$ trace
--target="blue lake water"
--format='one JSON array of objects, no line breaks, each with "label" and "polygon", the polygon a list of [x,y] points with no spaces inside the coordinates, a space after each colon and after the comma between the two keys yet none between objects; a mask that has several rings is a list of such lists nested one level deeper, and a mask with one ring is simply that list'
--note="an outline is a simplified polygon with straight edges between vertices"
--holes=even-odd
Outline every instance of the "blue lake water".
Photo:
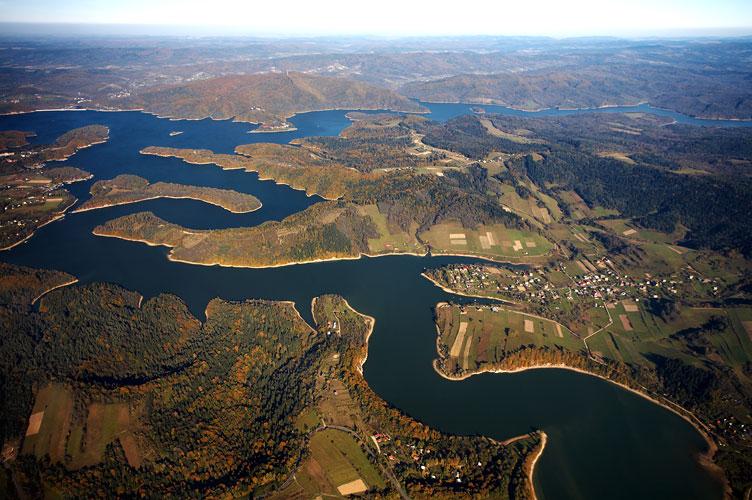
[{"label": "blue lake water", "polygon": [[[721,498],[720,485],[695,459],[707,446],[701,436],[684,420],[646,400],[600,379],[564,370],[545,369],[515,374],[485,374],[459,382],[446,381],[435,373],[430,362],[436,357],[432,308],[438,301],[465,300],[445,293],[419,276],[423,268],[454,262],[472,262],[467,258],[395,256],[264,269],[237,269],[186,265],[166,260],[167,249],[91,235],[91,229],[107,220],[146,209],[169,221],[193,228],[218,228],[255,225],[267,220],[279,220],[320,200],[240,171],[224,171],[214,166],[188,165],[177,159],[140,155],[139,150],[148,145],[199,148],[230,154],[236,145],[254,142],[287,142],[298,137],[336,134],[349,123],[343,110],[301,114],[291,119],[298,131],[272,134],[248,134],[255,126],[227,121],[171,121],[136,112],[107,113],[84,111],[35,113],[0,117],[0,128],[36,131],[38,143],[48,142],[69,129],[96,122],[111,127],[110,141],[82,150],[61,164],[77,166],[94,173],[94,180],[70,186],[79,200],[86,200],[91,182],[129,172],[149,179],[233,189],[256,195],[264,206],[251,214],[232,214],[220,208],[192,200],[155,200],[69,215],[45,227],[24,244],[0,254],[0,260],[30,266],[62,270],[77,276],[82,283],[109,281],[140,292],[147,298],[163,292],[179,295],[199,318],[211,297],[235,300],[254,298],[294,300],[304,318],[311,321],[309,306],[312,297],[325,293],[341,293],[357,310],[377,318],[365,370],[366,380],[381,397],[425,423],[457,434],[481,434],[501,439],[542,428],[549,436],[549,443],[536,468],[535,483],[540,499],[654,498],[659,499]],[[469,111],[470,105],[429,104],[434,119],[446,119]],[[183,131],[182,135],[170,136],[170,131]]]},{"label": "blue lake water", "polygon": [[495,113],[512,116],[536,118],[593,113],[601,114],[616,113],[646,113],[673,119],[680,124],[700,126],[745,127],[752,127],[752,121],[732,120],[720,120],[696,118],[673,111],[654,107],[647,104],[642,104],[631,106],[618,106],[588,109],[572,110],[552,108],[535,111],[525,111],[498,105],[455,103],[429,103],[421,102],[421,104],[429,108],[431,112],[425,116],[435,120],[445,121],[458,116],[473,113],[473,109],[481,108],[487,113]]}]

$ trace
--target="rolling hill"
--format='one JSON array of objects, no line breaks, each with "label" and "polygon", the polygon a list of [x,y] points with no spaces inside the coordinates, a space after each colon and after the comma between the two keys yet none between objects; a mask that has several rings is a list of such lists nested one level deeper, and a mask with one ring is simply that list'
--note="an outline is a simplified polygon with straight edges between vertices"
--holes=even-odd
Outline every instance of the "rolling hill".
[{"label": "rolling hill", "polygon": [[226,76],[195,81],[185,84],[164,86],[150,89],[134,96],[129,103],[162,116],[177,118],[196,118],[233,119],[246,122],[260,123],[269,128],[280,128],[285,126],[285,119],[297,113],[328,109],[390,109],[398,111],[421,112],[422,108],[416,103],[392,91],[352,80],[293,72]]}]

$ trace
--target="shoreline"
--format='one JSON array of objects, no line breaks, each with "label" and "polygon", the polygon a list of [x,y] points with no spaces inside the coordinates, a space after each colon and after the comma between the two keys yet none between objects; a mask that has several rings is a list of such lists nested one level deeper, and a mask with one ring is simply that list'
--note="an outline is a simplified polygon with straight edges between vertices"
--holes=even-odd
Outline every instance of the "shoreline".
[{"label": "shoreline", "polygon": [[[214,121],[229,121],[233,123],[245,123],[262,127],[265,123],[263,122],[240,119],[236,116],[224,118],[217,118],[211,115],[207,115],[199,118],[191,117],[180,117],[168,115],[161,115],[156,112],[146,110],[145,108],[137,108],[139,109],[119,110],[107,110],[110,111],[137,111],[152,115],[158,118],[173,121],[199,121],[208,119]],[[421,111],[411,111],[395,108],[367,107],[329,107],[325,108],[321,108],[298,111],[281,117],[286,121],[298,115],[309,113],[332,111],[389,111],[398,113],[415,114],[429,114],[431,110]],[[89,111],[100,111],[95,108],[90,108]],[[60,109],[56,111],[64,111],[68,109]],[[17,112],[18,115],[25,112]],[[406,97],[410,101],[411,99]]]},{"label": "shoreline", "polygon": [[512,306],[521,307],[523,304],[516,302],[510,300],[487,296],[472,294],[461,292],[456,291],[445,286],[440,283],[429,276],[425,272],[421,272],[421,276],[445,292],[450,294],[455,295],[471,298],[477,298],[489,300],[493,300],[499,302]]},{"label": "shoreline", "polygon": [[[545,107],[532,109],[528,109],[511,106],[492,99],[487,102],[459,101],[439,101],[423,100],[415,98],[419,103],[434,104],[453,104],[477,106],[496,106],[503,107],[507,109],[520,112],[534,114],[549,111],[576,112],[594,112],[605,109],[638,107],[636,106],[646,105],[655,110],[673,113],[691,119],[721,122],[725,121],[745,123],[752,123],[752,118],[719,117],[715,117],[700,115],[691,115],[672,109],[652,105],[649,101],[642,101],[635,104],[610,104],[593,107],[577,107],[573,108],[559,107]],[[640,111],[624,111],[624,113],[638,112]],[[486,114],[493,114],[493,112],[486,111]],[[474,114],[478,114],[477,113],[470,111]]]},{"label": "shoreline", "polygon": [[525,466],[527,479],[531,492],[532,500],[536,500],[538,499],[534,483],[534,479],[535,467],[541,456],[542,456],[546,446],[548,437],[546,433],[542,429],[539,433],[541,440],[539,446],[537,446],[535,451],[529,464]]},{"label": "shoreline", "polygon": [[[80,151],[92,147],[96,145],[107,143],[110,139],[109,134],[109,127],[108,129],[108,135],[105,139],[89,143],[82,146],[76,148],[72,153],[68,154],[61,158],[57,158],[49,160],[43,163],[43,165],[48,162],[63,162],[67,160],[76,155]],[[68,181],[63,184],[69,184],[78,181]],[[92,173],[90,178],[94,176]]]},{"label": "shoreline", "polygon": [[[310,333],[315,334],[317,333],[317,330],[312,326],[303,318],[294,301],[286,300],[279,301],[270,301],[273,302],[278,302],[290,305],[300,321],[310,328]],[[245,302],[249,301],[246,298]],[[265,299],[260,299],[263,300]]]},{"label": "shoreline", "polygon": [[[533,370],[550,369],[558,369],[571,371],[601,379],[641,397],[673,413],[692,425],[703,438],[708,446],[708,451],[699,455],[698,461],[713,473],[720,471],[720,467],[712,461],[719,447],[712,438],[710,432],[706,427],[692,412],[669,400],[661,401],[642,391],[594,372],[582,368],[574,367],[564,364],[547,363],[511,369],[507,369],[488,367],[461,375],[449,375],[439,368],[438,363],[440,358],[435,358],[432,364],[435,372],[440,376],[451,381],[461,381],[477,375],[488,373],[495,374],[515,374]],[[724,477],[723,485],[726,487],[725,475]]]},{"label": "shoreline", "polygon": [[[595,107],[574,107],[570,108],[564,107],[555,107],[523,108],[513,106],[493,98],[487,98],[487,102],[480,102],[471,100],[465,101],[453,100],[455,101],[439,101],[423,100],[415,98],[419,103],[434,104],[455,104],[475,106],[496,106],[505,108],[509,110],[517,111],[525,113],[539,113],[547,111],[561,111],[566,112],[570,111],[581,112],[596,111],[602,109],[607,109],[623,107],[636,107],[642,105],[647,105],[654,108],[677,113],[692,118],[697,118],[690,115],[686,115],[677,111],[655,107],[650,105],[649,101],[641,101],[635,104],[607,104]],[[471,110],[471,114],[493,114],[493,112],[477,113]]]},{"label": "shoreline", "polygon": [[256,265],[250,265],[230,264],[218,262],[199,262],[181,259],[174,257],[172,250],[176,248],[166,243],[156,243],[151,241],[138,238],[133,238],[119,235],[97,232],[96,228],[91,231],[95,236],[106,237],[145,244],[151,247],[165,247],[171,249],[167,256],[167,260],[178,263],[210,267],[215,266],[227,268],[252,269],[264,269],[332,262],[339,261],[358,260],[364,257],[369,258],[378,258],[395,256],[434,257],[462,257],[479,259],[493,262],[509,264],[515,264],[514,262],[496,261],[483,257],[465,254],[447,254],[435,255],[428,252],[422,254],[413,252],[398,252],[390,253],[372,254],[361,252],[356,256],[349,256],[325,258],[302,261],[292,261],[278,264]]},{"label": "shoreline", "polygon": [[[170,121],[199,121],[207,119],[214,121],[229,121],[233,123],[245,123],[259,126],[263,126],[263,122],[256,122],[248,120],[239,120],[236,116],[224,118],[216,118],[212,115],[208,115],[200,118],[190,117],[182,117],[167,115],[161,115],[153,111],[149,111],[145,108],[126,108],[86,107],[82,108],[72,107],[63,107],[61,108],[51,108],[33,109],[21,111],[12,111],[0,113],[0,116],[10,116],[27,114],[32,113],[73,111],[80,112],[88,111],[95,112],[139,112]],[[430,114],[430,110],[416,110],[412,111],[398,108],[365,107],[333,107],[305,110],[300,111],[281,117],[286,120],[302,114],[330,111],[388,111],[400,113],[415,114]],[[421,108],[426,108],[419,104],[417,104]]]},{"label": "shoreline", "polygon": [[0,248],[0,252],[10,250],[15,247],[24,243],[34,236],[38,230],[51,223],[61,219],[68,213],[67,211],[78,202],[78,198],[74,198],[72,202],[61,211],[56,213],[54,217],[42,224],[38,226],[28,235],[21,240],[6,247]]},{"label": "shoreline", "polygon": [[369,345],[369,341],[372,334],[374,330],[376,321],[374,317],[364,314],[352,307],[346,299],[343,296],[342,298],[346,306],[357,315],[365,319],[369,326],[364,339],[364,345],[365,353],[358,366],[358,371],[365,381],[363,370],[363,368],[368,358]]},{"label": "shoreline", "polygon": [[138,203],[158,199],[187,199],[197,201],[216,206],[234,214],[242,214],[251,213],[262,208],[263,205],[261,201],[257,199],[259,206],[253,209],[240,211],[231,209],[218,203],[196,197],[190,196],[156,195],[127,201],[113,202],[102,205],[92,206],[86,207],[85,205],[89,200],[80,207],[70,212],[72,214],[79,213],[112,207]]},{"label": "shoreline", "polygon": [[[529,109],[514,107],[492,99],[487,102],[459,101],[441,101],[423,100],[407,97],[417,103],[434,104],[455,104],[485,106],[499,106],[512,110],[527,113],[540,113],[546,111],[581,112],[594,111],[605,109],[636,107],[642,105],[646,105],[656,110],[674,113],[691,119],[702,120],[721,123],[725,121],[743,123],[752,123],[752,118],[720,117],[701,115],[691,115],[672,109],[652,105],[649,101],[642,101],[635,104],[610,104],[593,107],[568,108],[560,107],[548,107]],[[208,115],[202,118],[184,118],[172,116],[162,116],[155,112],[148,111],[144,108],[116,109],[89,107],[85,108],[52,108],[34,109],[22,111],[12,111],[0,113],[0,116],[9,116],[33,113],[73,111],[112,112],[140,112],[171,121],[199,121],[207,119],[214,121],[230,121],[234,123],[246,123],[259,126],[263,123],[244,120],[237,120],[236,117],[218,118]],[[429,109],[425,111],[409,111],[400,109],[371,107],[351,108],[335,107],[301,111],[282,117],[286,120],[302,114],[328,111],[388,111],[398,113],[421,115],[428,115],[432,113]]]},{"label": "shoreline", "polygon": [[[249,169],[245,166],[231,167],[225,167],[214,162],[210,161],[191,161],[177,155],[148,152],[144,152],[145,148],[139,151],[140,154],[165,158],[173,158],[178,159],[189,165],[199,165],[203,166],[207,165],[214,166],[222,170],[231,171],[241,170],[245,173],[256,174],[259,181],[265,182],[269,181],[281,186],[285,186],[296,191],[303,191],[308,198],[317,196],[326,201],[335,201],[341,199],[341,195],[335,198],[325,196],[316,192],[310,192],[305,188],[296,187],[290,184],[277,180],[272,177],[263,177],[259,170],[255,170]],[[233,153],[241,158],[250,159],[250,158],[241,154]],[[217,154],[213,152],[211,154]]]},{"label": "shoreline", "polygon": [[59,284],[54,286],[43,292],[32,300],[31,303],[32,306],[43,297],[47,294],[57,289],[72,285],[79,282],[78,278],[74,277],[72,279],[64,283]]}]

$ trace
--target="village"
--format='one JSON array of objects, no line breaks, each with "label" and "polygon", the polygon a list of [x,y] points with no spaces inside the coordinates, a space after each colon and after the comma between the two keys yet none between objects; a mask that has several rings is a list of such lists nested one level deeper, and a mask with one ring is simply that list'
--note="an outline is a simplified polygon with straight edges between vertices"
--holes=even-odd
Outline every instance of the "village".
[{"label": "village", "polygon": [[671,298],[704,298],[718,296],[723,284],[716,278],[705,278],[688,266],[674,274],[666,276],[653,276],[648,273],[639,276],[619,272],[612,266],[573,275],[564,263],[553,269],[529,269],[521,270],[486,264],[455,264],[424,272],[428,277],[443,286],[461,294],[501,299],[519,303],[535,304],[539,306],[555,305],[562,301],[577,302],[631,300]]}]

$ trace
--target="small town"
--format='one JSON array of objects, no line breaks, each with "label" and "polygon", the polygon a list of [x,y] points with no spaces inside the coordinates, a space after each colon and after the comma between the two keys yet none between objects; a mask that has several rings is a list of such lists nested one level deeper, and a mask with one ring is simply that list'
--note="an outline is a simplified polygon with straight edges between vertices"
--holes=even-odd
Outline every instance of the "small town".
[{"label": "small town", "polygon": [[517,270],[484,264],[457,264],[426,272],[428,276],[451,289],[461,293],[499,298],[515,302],[534,303],[541,306],[552,305],[562,300],[573,301],[606,301],[632,299],[639,303],[639,299],[705,296],[717,296],[723,286],[717,278],[705,278],[690,268],[684,268],[679,273],[668,276],[652,276],[646,273],[642,276],[623,274],[609,268],[577,275],[568,274],[564,265],[553,271],[537,270]]}]

